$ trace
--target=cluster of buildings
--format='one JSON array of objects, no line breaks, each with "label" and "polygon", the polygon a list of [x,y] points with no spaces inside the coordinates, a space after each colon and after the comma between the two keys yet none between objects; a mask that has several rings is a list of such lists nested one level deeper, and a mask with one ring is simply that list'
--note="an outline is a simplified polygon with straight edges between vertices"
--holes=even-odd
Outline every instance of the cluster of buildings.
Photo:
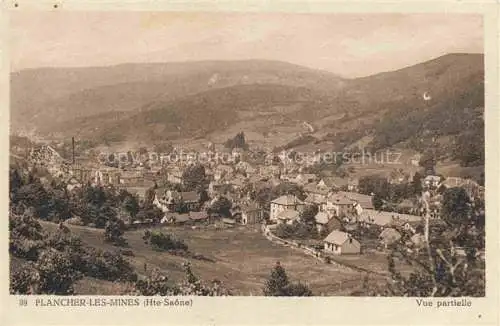
[{"label": "cluster of buildings", "polygon": [[[154,204],[165,214],[162,223],[170,223],[181,224],[190,221],[206,221],[212,218],[207,209],[223,197],[231,202],[231,211],[220,219],[227,223],[248,225],[261,223],[280,224],[293,224],[300,220],[301,212],[309,205],[314,205],[319,209],[314,219],[318,233],[324,235],[324,250],[336,254],[352,254],[361,252],[360,241],[352,236],[350,231],[361,228],[378,230],[380,243],[386,247],[401,238],[401,232],[409,232],[418,237],[417,225],[422,221],[423,212],[415,209],[417,205],[411,202],[406,203],[413,214],[403,214],[375,210],[372,203],[372,196],[358,193],[358,180],[347,178],[322,178],[315,174],[304,172],[304,168],[292,163],[284,164],[276,164],[275,159],[257,164],[245,160],[241,153],[235,153],[238,159],[226,160],[222,162],[210,161],[204,164],[207,198],[202,199],[200,191],[176,191],[172,185],[178,185],[180,190],[186,182],[184,178],[186,169],[197,162],[180,161],[167,164],[144,164],[132,167],[112,167],[103,165],[81,164],[65,161],[51,146],[43,146],[30,152],[30,160],[47,168],[51,174],[61,174],[69,178],[68,187],[74,188],[86,182],[96,185],[109,185],[131,189],[143,189],[142,194],[147,189],[155,186]],[[473,181],[460,178],[445,178],[438,176],[426,176],[422,181],[425,192],[423,196],[429,204],[431,215],[438,216],[442,197],[438,189],[461,186],[465,188],[471,197],[484,195],[484,188]],[[302,199],[290,194],[276,197],[264,205],[251,197],[260,187],[275,187],[285,182],[296,184],[302,188],[306,197]],[[402,173],[394,173],[389,176],[391,182],[408,182],[408,177]]]},{"label": "cluster of buildings", "polygon": [[[373,205],[371,196],[362,194],[352,191],[340,191],[332,184],[321,180],[317,183],[311,182],[302,187],[308,197],[303,201],[292,195],[287,195],[276,198],[271,202],[270,213],[270,222],[278,224],[284,223],[292,224],[300,220],[300,214],[307,205],[314,205],[319,208],[315,218],[316,228],[320,234],[327,234],[323,241],[325,251],[335,254],[352,254],[361,252],[361,246],[360,241],[352,236],[350,231],[371,229],[379,234],[378,239],[380,247],[386,248],[400,239],[405,232],[411,237],[411,245],[419,246],[422,242],[422,230],[419,230],[419,226],[423,225],[425,210],[409,200],[405,200],[409,206],[413,208],[414,214],[406,214],[390,211],[376,210]],[[432,176],[428,176],[421,181],[424,191],[422,197],[429,201],[430,217],[435,219],[431,223],[441,223],[438,218],[442,200],[442,191],[449,188],[458,187],[464,188],[472,199],[476,196],[484,196],[484,189],[471,180],[453,177],[445,178]]]},{"label": "cluster of buildings", "polygon": [[[270,222],[278,224],[284,223],[292,224],[300,219],[300,214],[309,203],[318,206],[318,212],[315,217],[315,221],[318,232],[327,236],[323,239],[325,251],[335,254],[361,254],[361,246],[359,240],[354,238],[349,231],[360,229],[374,229],[380,233],[379,241],[385,247],[400,239],[402,230],[417,234],[417,227],[423,220],[422,216],[375,210],[371,202],[371,196],[350,192],[338,191],[329,193],[323,197],[312,197],[310,193],[305,201],[299,200],[296,196],[288,195],[277,198],[271,202]],[[398,233],[399,237],[388,237],[394,233]],[[393,230],[388,235],[387,229]]]}]

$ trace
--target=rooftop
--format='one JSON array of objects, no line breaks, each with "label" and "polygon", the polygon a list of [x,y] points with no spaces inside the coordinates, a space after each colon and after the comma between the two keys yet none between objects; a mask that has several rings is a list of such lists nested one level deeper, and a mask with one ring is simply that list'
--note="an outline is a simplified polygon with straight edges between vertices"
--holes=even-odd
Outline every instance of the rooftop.
[{"label": "rooftop", "polygon": [[393,212],[379,211],[368,209],[364,209],[358,218],[358,221],[374,224],[381,226],[385,226],[395,224],[395,225],[407,222],[418,222],[422,220],[421,216],[405,214],[401,214]]},{"label": "rooftop", "polygon": [[272,203],[285,206],[291,206],[299,204],[303,204],[303,202],[293,195],[284,195],[275,199],[270,203]]},{"label": "rooftop", "polygon": [[295,220],[299,218],[299,212],[294,210],[286,210],[277,215],[277,219],[284,220]]},{"label": "rooftop", "polygon": [[373,209],[372,196],[368,195],[366,195],[354,192],[348,192],[340,191],[338,194],[342,196],[360,204],[362,208],[367,209]]},{"label": "rooftop", "polygon": [[337,193],[336,193],[334,194],[333,194],[328,197],[328,201],[329,201],[334,204],[341,205],[351,205],[355,203],[351,200]]},{"label": "rooftop", "polygon": [[351,236],[347,233],[335,230],[331,232],[324,240],[326,242],[338,245],[341,245],[347,241],[350,237]]}]

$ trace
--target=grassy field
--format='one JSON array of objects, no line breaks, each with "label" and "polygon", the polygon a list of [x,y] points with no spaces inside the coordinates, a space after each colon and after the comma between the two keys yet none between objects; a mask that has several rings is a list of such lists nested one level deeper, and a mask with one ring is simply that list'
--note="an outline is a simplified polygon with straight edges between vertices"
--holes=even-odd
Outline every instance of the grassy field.
[{"label": "grassy field", "polygon": [[[283,265],[292,281],[301,281],[309,285],[315,295],[348,295],[362,284],[363,273],[334,264],[325,264],[297,250],[272,243],[262,236],[258,230],[240,226],[234,228],[221,230],[209,229],[196,229],[177,227],[159,227],[165,232],[171,232],[185,241],[188,245],[191,252],[204,255],[214,261],[191,260],[193,271],[202,279],[206,281],[218,279],[236,295],[262,295],[262,288],[271,270],[278,260]],[[144,274],[144,263],[148,265],[148,270],[158,268],[168,275],[173,281],[177,281],[184,276],[181,265],[185,258],[162,252],[156,252],[143,242],[142,238],[144,230],[127,231],[125,237],[134,253],[135,257],[127,257],[140,275]],[[118,285],[103,281],[86,278],[77,285],[76,290],[81,294],[115,294],[121,290]],[[109,250],[116,249],[111,245],[104,243],[102,230],[71,226],[72,232],[80,237],[86,243],[92,246]],[[44,228],[55,229],[56,225],[43,222]]]},{"label": "grassy field", "polygon": [[358,268],[375,272],[381,274],[388,274],[388,265],[387,254],[378,252],[374,252],[372,253],[367,253],[360,255],[343,255],[334,257],[334,261]]}]

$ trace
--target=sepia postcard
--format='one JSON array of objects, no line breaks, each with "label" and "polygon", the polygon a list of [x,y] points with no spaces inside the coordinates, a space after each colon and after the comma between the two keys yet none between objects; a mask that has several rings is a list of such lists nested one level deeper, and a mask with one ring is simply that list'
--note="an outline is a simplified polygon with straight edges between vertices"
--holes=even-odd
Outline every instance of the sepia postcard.
[{"label": "sepia postcard", "polygon": [[100,3],[89,1],[12,1],[3,2],[1,25],[2,174],[3,244],[1,324],[6,325],[126,325],[149,324],[222,325],[341,325],[361,324],[498,325],[499,153],[498,15],[500,8],[495,2],[372,2],[160,2]]}]

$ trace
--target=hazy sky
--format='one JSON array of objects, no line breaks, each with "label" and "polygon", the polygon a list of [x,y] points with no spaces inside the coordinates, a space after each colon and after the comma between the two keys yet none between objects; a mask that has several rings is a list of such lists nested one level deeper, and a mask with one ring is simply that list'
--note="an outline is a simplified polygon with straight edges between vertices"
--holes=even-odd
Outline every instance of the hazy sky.
[{"label": "hazy sky", "polygon": [[42,66],[100,66],[131,62],[158,62],[204,60],[268,59],[279,60],[326,70],[348,77],[362,76],[384,71],[397,69],[452,52],[483,53],[483,29],[481,16],[461,14],[427,14],[413,15],[391,14],[295,14],[195,13],[91,12],[59,11],[55,12],[12,12],[11,21],[12,35],[10,52],[13,71]]}]

